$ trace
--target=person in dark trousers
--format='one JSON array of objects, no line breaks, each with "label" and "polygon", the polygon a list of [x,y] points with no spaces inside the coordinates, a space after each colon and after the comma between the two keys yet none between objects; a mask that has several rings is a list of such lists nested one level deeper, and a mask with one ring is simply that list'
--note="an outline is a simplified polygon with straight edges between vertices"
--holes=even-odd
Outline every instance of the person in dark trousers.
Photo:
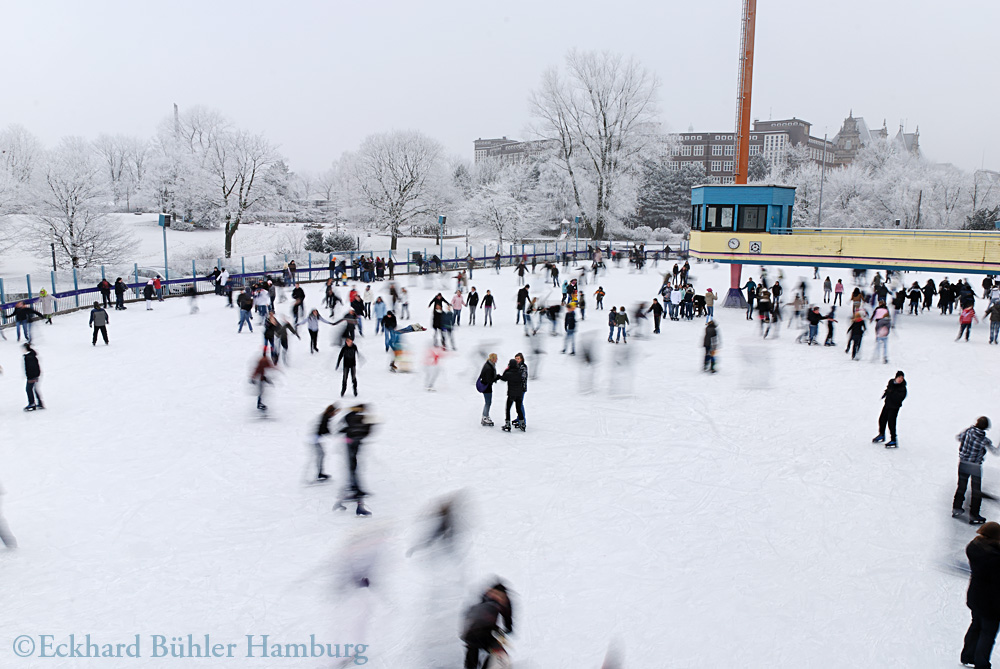
[{"label": "person in dark trousers", "polygon": [[971,622],[964,639],[960,660],[965,666],[973,666],[977,669],[989,669],[991,655],[1000,622],[1000,523],[988,522],[979,527],[975,538],[967,545],[966,552],[971,571],[966,602],[971,612]]},{"label": "person in dark trousers", "polygon": [[483,324],[485,328],[488,324],[491,328],[493,325],[492,313],[495,307],[495,301],[489,289],[487,290],[485,295],[483,298],[482,303],[484,310],[484,320]]},{"label": "person in dark trousers", "polygon": [[336,404],[330,404],[322,413],[318,422],[314,442],[314,447],[316,460],[317,474],[316,481],[323,481],[328,479],[329,477],[324,471],[325,451],[322,444],[322,438],[331,434],[330,425],[331,420],[337,412],[338,408]]},{"label": "person in dark trousers", "polygon": [[102,306],[106,308],[111,305],[111,297],[112,285],[106,278],[102,278],[102,280],[96,285],[102,297],[103,302]]},{"label": "person in dark trousers", "polygon": [[123,281],[122,277],[118,277],[114,285],[115,299],[115,310],[126,310],[127,308],[124,304],[124,297],[127,290],[127,286]]},{"label": "person in dark trousers", "polygon": [[351,337],[347,337],[338,357],[337,363],[335,369],[339,369],[342,362],[344,366],[343,375],[341,397],[345,395],[347,387],[348,375],[351,375],[354,396],[358,396],[356,370],[359,354],[358,350]]},{"label": "person in dark trousers", "polygon": [[718,345],[718,330],[714,320],[709,320],[706,325],[703,341],[705,352],[703,371],[707,371],[711,373],[716,373],[715,365],[715,361]]},{"label": "person in dark trousers", "polygon": [[45,409],[42,399],[37,390],[37,384],[40,378],[40,365],[38,361],[37,355],[29,343],[23,345],[25,352],[23,357],[26,380],[26,390],[28,401],[25,411],[32,411],[36,409]]},{"label": "person in dark trousers", "polygon": [[[485,591],[480,602],[466,609],[461,638],[466,647],[465,669],[478,669],[480,656],[484,650],[487,654],[501,647],[497,637],[497,633],[513,634],[514,629],[512,605],[507,587],[501,582],[497,582]],[[489,667],[489,655],[484,666]],[[502,617],[503,624],[498,624]]]},{"label": "person in dark trousers", "polygon": [[982,466],[987,450],[994,455],[1000,454],[1000,449],[992,443],[984,432],[991,426],[988,417],[982,416],[977,419],[976,423],[956,436],[960,444],[959,453],[958,484],[953,502],[953,518],[962,515],[966,489],[971,477],[971,500],[969,510],[970,524],[982,524],[987,520],[980,515],[982,496],[981,492]]},{"label": "person in dark trousers", "polygon": [[476,311],[480,299],[475,287],[474,285],[469,294],[466,302],[469,312],[469,325],[475,325]]},{"label": "person in dark trousers", "polygon": [[517,305],[516,324],[520,323],[522,317],[526,317],[526,308],[529,301],[530,301],[529,292],[530,285],[525,285],[518,290],[516,301],[517,301]]},{"label": "person in dark trousers", "polygon": [[845,352],[851,351],[851,356],[852,360],[858,360],[857,356],[861,346],[862,338],[866,329],[863,315],[860,311],[855,314],[852,322],[847,331],[849,339]]},{"label": "person in dark trousers", "polygon": [[629,323],[628,315],[624,306],[621,306],[616,315],[616,323],[617,333],[615,343],[622,341],[627,345],[627,327]]},{"label": "person in dark trousers", "polygon": [[106,326],[109,322],[109,313],[95,301],[93,304],[93,308],[90,314],[89,325],[93,326],[93,334],[92,345],[96,346],[99,332],[103,337],[104,343],[108,346],[109,340]]},{"label": "person in dark trousers", "polygon": [[305,293],[300,284],[296,284],[292,291],[293,305],[292,310],[293,320],[298,321],[304,312],[304,305]]},{"label": "person in dark trousers", "polygon": [[482,368],[476,384],[477,388],[484,396],[484,407],[481,421],[481,425],[490,427],[494,426],[494,422],[490,419],[490,411],[492,400],[493,385],[497,380],[497,373],[496,369],[497,355],[494,353],[490,353]]},{"label": "person in dark trousers", "polygon": [[748,305],[746,315],[746,320],[752,320],[753,316],[753,304],[756,297],[756,289],[757,285],[751,277],[747,281],[742,287],[742,288],[746,290],[747,300]]},{"label": "person in dark trousers", "polygon": [[561,352],[565,355],[567,347],[571,347],[571,351],[570,355],[576,356],[575,336],[576,332],[576,313],[574,304],[570,304],[567,309],[564,319],[565,340],[563,348]]},{"label": "person in dark trousers", "polygon": [[898,413],[907,394],[906,383],[903,371],[897,371],[894,377],[889,381],[883,394],[884,404],[882,411],[879,417],[879,433],[871,442],[878,443],[885,441],[885,432],[887,423],[890,431],[890,440],[886,444],[886,448],[897,448],[897,441],[896,422]]},{"label": "person in dark trousers", "polygon": [[657,299],[658,298],[653,298],[652,303],[647,313],[653,313],[654,327],[653,333],[660,334],[660,326],[663,313],[663,309]]},{"label": "person in dark trousers", "polygon": [[525,419],[523,403],[523,398],[526,391],[528,375],[526,366],[523,362],[523,357],[519,352],[514,358],[510,360],[502,375],[497,378],[507,383],[507,395],[505,411],[505,424],[502,429],[509,432],[511,429],[510,410],[513,405],[517,413],[517,418],[512,425],[524,431]]},{"label": "person in dark trousers", "polygon": [[365,404],[359,404],[346,410],[343,423],[340,432],[344,434],[348,461],[348,484],[342,497],[334,507],[334,511],[347,509],[343,502],[354,501],[357,505],[356,514],[360,516],[368,516],[372,513],[364,506],[364,498],[369,494],[361,487],[358,476],[358,457],[363,440],[371,433],[371,425],[367,416]]},{"label": "person in dark trousers", "polygon": [[305,319],[300,320],[295,323],[296,326],[306,323],[310,339],[310,354],[318,352],[318,341],[319,323],[332,324],[322,317],[317,309],[313,309]]}]

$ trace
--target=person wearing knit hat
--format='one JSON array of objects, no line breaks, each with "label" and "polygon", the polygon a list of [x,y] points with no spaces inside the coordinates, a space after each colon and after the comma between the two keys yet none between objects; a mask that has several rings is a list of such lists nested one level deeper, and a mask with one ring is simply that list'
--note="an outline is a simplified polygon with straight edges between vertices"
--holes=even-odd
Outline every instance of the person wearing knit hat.
[{"label": "person wearing knit hat", "polygon": [[1000,524],[988,521],[978,529],[977,535],[968,545],[966,550],[971,572],[967,595],[967,605],[971,612],[971,623],[965,636],[960,659],[963,664],[981,669],[990,667],[990,657],[1000,622]]},{"label": "person wearing knit hat", "polygon": [[953,502],[953,517],[962,516],[966,489],[970,478],[972,491],[969,512],[970,524],[983,524],[986,519],[980,515],[982,495],[981,491],[982,465],[987,450],[994,455],[1000,454],[1000,448],[994,445],[984,432],[991,426],[988,417],[982,416],[977,419],[976,423],[955,437],[960,443],[959,453],[958,484]]}]

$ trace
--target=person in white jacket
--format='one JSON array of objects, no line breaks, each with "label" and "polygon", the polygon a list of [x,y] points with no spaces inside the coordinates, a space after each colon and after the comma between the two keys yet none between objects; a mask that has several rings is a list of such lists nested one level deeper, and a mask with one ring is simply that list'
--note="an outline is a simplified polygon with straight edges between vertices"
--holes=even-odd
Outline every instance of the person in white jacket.
[{"label": "person in white jacket", "polygon": [[371,319],[371,313],[372,305],[375,299],[374,293],[371,289],[370,285],[366,286],[366,287],[362,297],[364,305],[364,317]]},{"label": "person in white jacket", "polygon": [[670,297],[670,317],[672,321],[676,321],[680,320],[679,313],[680,306],[684,296],[684,292],[680,289],[680,285],[678,284],[671,290]]}]

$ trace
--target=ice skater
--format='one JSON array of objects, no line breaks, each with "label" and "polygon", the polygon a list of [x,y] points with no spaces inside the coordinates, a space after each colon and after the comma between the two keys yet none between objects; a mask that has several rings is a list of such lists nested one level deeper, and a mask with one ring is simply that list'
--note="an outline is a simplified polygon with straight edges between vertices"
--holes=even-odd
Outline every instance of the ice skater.
[{"label": "ice skater", "polygon": [[481,425],[490,427],[494,426],[494,422],[490,419],[490,410],[492,402],[493,385],[497,380],[496,364],[498,357],[495,353],[490,353],[482,368],[476,383],[477,390],[484,395],[484,405],[481,422]]},{"label": "ice skater", "polygon": [[500,638],[514,633],[513,610],[508,589],[502,581],[497,581],[484,592],[480,601],[466,609],[461,638],[466,647],[465,669],[478,669],[481,655],[485,651],[488,655],[483,667],[490,667],[490,656],[494,653],[504,653]]},{"label": "ice skater", "polygon": [[507,382],[507,394],[505,412],[505,425],[501,428],[507,432],[511,431],[512,424],[510,418],[510,411],[512,406],[516,407],[517,418],[512,425],[523,431],[526,429],[523,399],[527,389],[528,373],[522,354],[518,353],[514,358],[510,360],[502,375],[498,379]]},{"label": "ice skater", "polygon": [[991,667],[990,658],[1000,622],[1000,523],[988,522],[979,527],[976,537],[968,544],[966,551],[971,571],[966,603],[971,612],[971,622],[964,639],[960,660],[965,666],[973,666],[978,669]]},{"label": "ice skater", "polygon": [[339,369],[342,362],[344,366],[342,383],[341,398],[345,395],[347,389],[348,375],[351,376],[354,397],[358,396],[356,369],[360,354],[351,337],[346,337],[338,358],[335,369]]},{"label": "ice skater", "polygon": [[885,433],[887,424],[890,432],[890,440],[885,444],[885,448],[894,448],[898,446],[897,440],[896,423],[898,413],[907,394],[906,382],[902,371],[897,371],[895,375],[888,383],[883,395],[884,405],[879,417],[879,433],[871,442],[878,443],[885,441]]},{"label": "ice skater", "polygon": [[104,344],[109,345],[109,340],[107,330],[107,325],[109,322],[109,313],[96,301],[94,301],[88,325],[93,327],[92,345],[95,347],[100,333],[103,337]]},{"label": "ice skater", "polygon": [[266,412],[268,407],[263,403],[263,398],[265,387],[273,383],[267,376],[268,371],[277,367],[268,356],[265,348],[252,373],[250,380],[251,384],[256,385],[258,390],[257,403],[257,409],[262,412]]},{"label": "ice skater", "polygon": [[320,482],[330,478],[324,471],[325,451],[322,442],[322,438],[331,434],[330,423],[339,410],[335,403],[328,405],[321,415],[318,422],[313,442],[315,457],[315,461],[317,472],[316,481]]},{"label": "ice skater", "polygon": [[334,506],[334,510],[346,510],[345,502],[356,502],[356,516],[368,516],[372,514],[364,504],[364,499],[368,494],[361,486],[357,473],[358,467],[358,457],[363,441],[371,432],[371,423],[364,404],[359,404],[345,410],[342,426],[339,431],[344,434],[348,469],[348,483],[341,498]]},{"label": "ice skater", "polygon": [[37,409],[46,409],[37,390],[37,385],[40,378],[40,365],[36,353],[28,342],[23,345],[25,352],[23,356],[26,381],[26,392],[28,400],[28,404],[23,411],[33,411]]},{"label": "ice skater", "polygon": [[987,451],[994,455],[1000,455],[1000,450],[984,433],[991,426],[988,417],[980,416],[974,424],[955,437],[960,443],[959,454],[958,483],[953,502],[952,517],[962,516],[966,489],[971,477],[971,500],[969,510],[969,524],[983,524],[986,519],[980,515],[982,495],[981,491],[982,465]]}]

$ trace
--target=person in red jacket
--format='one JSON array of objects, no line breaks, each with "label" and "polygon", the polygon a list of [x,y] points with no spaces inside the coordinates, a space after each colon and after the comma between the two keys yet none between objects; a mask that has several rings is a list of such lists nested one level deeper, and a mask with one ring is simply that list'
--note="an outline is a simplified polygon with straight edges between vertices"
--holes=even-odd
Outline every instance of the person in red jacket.
[{"label": "person in red jacket", "polygon": [[969,337],[971,332],[971,326],[973,322],[979,323],[973,306],[969,306],[962,309],[959,319],[960,325],[960,331],[955,341],[959,341],[964,333],[966,341],[969,341]]}]

